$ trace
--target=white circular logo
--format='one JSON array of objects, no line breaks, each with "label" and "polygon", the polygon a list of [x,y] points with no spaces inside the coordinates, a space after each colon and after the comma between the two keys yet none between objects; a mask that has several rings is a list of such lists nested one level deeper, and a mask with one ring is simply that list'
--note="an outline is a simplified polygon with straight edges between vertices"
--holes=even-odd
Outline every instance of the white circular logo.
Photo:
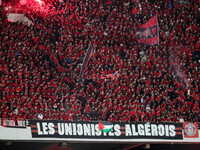
[{"label": "white circular logo", "polygon": [[196,127],[192,124],[190,124],[190,123],[185,126],[185,131],[188,136],[192,136],[195,135],[196,131]]}]

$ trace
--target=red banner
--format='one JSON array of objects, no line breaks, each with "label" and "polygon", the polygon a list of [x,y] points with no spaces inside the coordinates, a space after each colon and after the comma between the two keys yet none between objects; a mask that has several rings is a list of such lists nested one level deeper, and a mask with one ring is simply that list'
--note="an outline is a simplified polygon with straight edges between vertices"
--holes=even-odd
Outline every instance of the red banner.
[{"label": "red banner", "polygon": [[3,127],[18,128],[26,128],[27,122],[26,124],[26,120],[14,120],[2,119],[2,125]]},{"label": "red banner", "polygon": [[159,43],[159,39],[158,24],[157,16],[154,16],[154,17],[144,24],[143,24],[140,26],[139,27],[137,35],[138,37],[138,42],[141,43],[145,44],[150,45],[158,44]]}]

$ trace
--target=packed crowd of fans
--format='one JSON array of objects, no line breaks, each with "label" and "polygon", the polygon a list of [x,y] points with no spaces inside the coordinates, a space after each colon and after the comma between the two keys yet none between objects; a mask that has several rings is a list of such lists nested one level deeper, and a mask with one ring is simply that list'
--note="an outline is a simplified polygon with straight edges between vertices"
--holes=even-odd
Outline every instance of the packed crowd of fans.
[{"label": "packed crowd of fans", "polygon": [[[6,17],[8,12],[1,8],[1,18],[0,73],[0,118],[19,119],[55,119],[69,121],[83,121],[98,120],[128,122],[130,121],[173,122],[200,122],[200,72],[199,63],[200,39],[200,13],[198,0],[178,1],[180,0],[140,0],[96,0],[92,1],[88,0],[65,0],[63,4],[52,0],[47,2],[43,8],[34,9],[34,5],[26,8],[26,16],[30,18],[34,23],[30,26],[17,22],[18,23],[9,22]],[[137,30],[139,25],[146,22],[155,15],[158,15],[160,43],[153,46],[148,46],[138,43],[137,38]],[[82,62],[90,42],[97,44],[96,51],[89,62],[84,73],[82,82],[78,82],[78,78]],[[119,77],[114,80],[108,79],[99,79],[100,75],[112,73],[119,71]]]}]

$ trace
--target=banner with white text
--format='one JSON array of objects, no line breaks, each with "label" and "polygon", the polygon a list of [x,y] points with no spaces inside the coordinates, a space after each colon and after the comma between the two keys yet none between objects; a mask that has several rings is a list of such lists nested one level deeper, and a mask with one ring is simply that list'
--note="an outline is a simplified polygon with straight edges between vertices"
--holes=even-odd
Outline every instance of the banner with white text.
[{"label": "banner with white text", "polygon": [[[34,138],[77,138],[82,139],[80,138],[95,139],[150,139],[167,139],[171,140],[175,139],[178,140],[182,140],[184,135],[187,134],[187,136],[186,137],[199,135],[198,130],[198,124],[189,123],[184,125],[187,129],[183,130],[183,125],[182,123],[112,123],[112,130],[109,132],[105,132],[99,131],[99,126],[98,122],[70,122],[51,120],[30,120],[32,136]],[[196,133],[188,133],[190,132],[198,132]],[[192,131],[189,129],[193,129]]]}]

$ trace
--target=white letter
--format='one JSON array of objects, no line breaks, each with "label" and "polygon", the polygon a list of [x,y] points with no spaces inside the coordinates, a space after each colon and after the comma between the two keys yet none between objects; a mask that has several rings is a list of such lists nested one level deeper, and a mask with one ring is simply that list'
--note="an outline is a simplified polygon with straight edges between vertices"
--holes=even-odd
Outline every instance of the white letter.
[{"label": "white letter", "polygon": [[107,136],[107,132],[103,132],[103,135],[106,136]]},{"label": "white letter", "polygon": [[114,135],[113,131],[109,131],[111,132],[108,132],[109,136],[114,136]]},{"label": "white letter", "polygon": [[173,125],[169,125],[169,129],[170,133],[169,132],[170,136],[174,137],[176,134],[175,130],[175,126]]},{"label": "white letter", "polygon": [[79,135],[83,135],[83,129],[82,124],[77,124],[77,134]]},{"label": "white letter", "polygon": [[138,134],[142,136],[144,136],[144,125],[142,124],[138,124]]},{"label": "white letter", "polygon": [[89,135],[90,137],[91,133],[90,128],[90,124],[83,124],[84,131],[84,135]]},{"label": "white letter", "polygon": [[115,124],[114,127],[115,132],[114,132],[116,136],[120,136],[121,135],[120,126],[119,124]]},{"label": "white letter", "polygon": [[166,133],[165,131],[167,137],[168,135],[169,137],[169,126],[167,125],[165,125],[165,129]]},{"label": "white letter", "polygon": [[64,135],[64,123],[58,123],[58,134],[60,135]]},{"label": "white letter", "polygon": [[72,124],[73,128],[73,135],[77,135],[76,128],[76,123],[74,123]]},{"label": "white letter", "polygon": [[65,135],[72,135],[72,128],[71,123],[65,123]]},{"label": "white letter", "polygon": [[43,133],[40,128],[40,123],[37,123],[37,125],[38,135],[42,135]]},{"label": "white letter", "polygon": [[160,124],[159,126],[158,124],[158,132],[160,136],[164,136],[165,132],[164,131],[164,126]]},{"label": "white letter", "polygon": [[151,136],[150,129],[150,124],[145,124],[145,132],[146,136]]},{"label": "white letter", "polygon": [[48,130],[47,132],[48,127],[47,129],[47,124],[48,123],[44,122],[42,124],[44,135],[48,135]]},{"label": "white letter", "polygon": [[130,124],[125,124],[125,136],[132,136],[131,127],[130,129]]},{"label": "white letter", "polygon": [[48,123],[49,133],[51,135],[55,134],[54,124],[52,123]]},{"label": "white letter", "polygon": [[91,126],[92,136],[95,136],[95,128],[94,124],[91,124]]},{"label": "white letter", "polygon": [[152,136],[158,136],[157,125],[153,124],[151,124],[151,132]]},{"label": "white letter", "polygon": [[96,132],[94,133],[98,136],[102,135],[101,134],[101,131],[99,131],[99,125],[97,124],[96,123],[95,128]]},{"label": "white letter", "polygon": [[135,124],[133,124],[132,127],[133,136],[138,136],[138,132],[136,130]]}]

